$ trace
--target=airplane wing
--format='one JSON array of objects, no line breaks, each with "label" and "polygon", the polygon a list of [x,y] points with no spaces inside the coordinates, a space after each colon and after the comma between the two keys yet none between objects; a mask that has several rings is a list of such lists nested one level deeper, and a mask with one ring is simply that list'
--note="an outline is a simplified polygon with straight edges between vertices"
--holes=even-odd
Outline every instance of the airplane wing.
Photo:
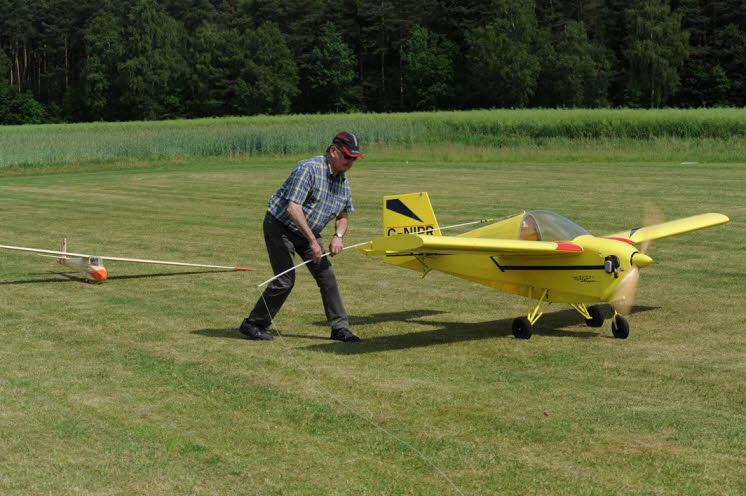
[{"label": "airplane wing", "polygon": [[0,245],[0,249],[5,249],[28,252],[49,255],[57,255],[63,257],[74,257],[89,258],[92,256],[90,255],[73,253],[69,252],[56,251],[50,250],[40,249],[21,247],[14,246]]},{"label": "airplane wing", "polygon": [[[153,260],[137,259],[116,257],[98,256],[99,259],[106,260],[154,264],[182,266],[210,268],[230,269],[240,271],[253,271],[256,269],[250,268],[227,266],[196,264]],[[91,258],[93,255],[75,253],[63,251],[58,251],[30,248],[2,245],[0,245],[0,249],[5,249],[28,252],[40,254],[44,256],[56,256],[68,258],[70,257]]]},{"label": "airplane wing", "polygon": [[723,214],[713,213],[708,213],[699,215],[675,220],[663,223],[631,230],[618,232],[604,236],[606,238],[614,238],[631,241],[634,244],[668,237],[693,231],[723,224],[729,222],[729,218]]},{"label": "airplane wing", "polygon": [[490,239],[402,234],[377,239],[357,248],[368,256],[415,254],[442,255],[449,254],[468,254],[494,256],[515,255],[579,255],[583,250],[581,246],[570,243],[501,239]]}]

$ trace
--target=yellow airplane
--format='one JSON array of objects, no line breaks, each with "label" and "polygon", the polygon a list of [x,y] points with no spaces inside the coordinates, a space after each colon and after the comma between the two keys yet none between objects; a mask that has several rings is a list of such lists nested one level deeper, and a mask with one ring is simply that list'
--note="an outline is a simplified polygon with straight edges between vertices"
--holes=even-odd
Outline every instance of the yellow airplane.
[{"label": "yellow airplane", "polygon": [[561,215],[545,210],[529,211],[457,236],[443,236],[426,192],[383,197],[383,238],[360,245],[357,249],[370,256],[381,256],[386,263],[426,274],[434,270],[528,298],[527,316],[516,318],[511,326],[514,336],[521,339],[529,339],[533,332],[533,326],[551,303],[568,303],[580,313],[589,327],[601,327],[605,319],[600,306],[586,307],[588,303],[610,302],[614,310],[611,327],[614,337],[624,339],[629,336],[629,325],[625,316],[629,313],[640,270],[653,261],[644,251],[650,241],[727,223],[729,218],[719,213],[709,213],[597,237]]}]

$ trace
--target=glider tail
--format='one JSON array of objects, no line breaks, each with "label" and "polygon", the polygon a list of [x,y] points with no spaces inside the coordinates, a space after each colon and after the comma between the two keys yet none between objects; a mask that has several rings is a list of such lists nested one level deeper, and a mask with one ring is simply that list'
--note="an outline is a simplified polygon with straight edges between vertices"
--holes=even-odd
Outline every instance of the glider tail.
[{"label": "glider tail", "polygon": [[[67,242],[65,237],[61,241],[60,248],[59,252],[66,252],[67,250]],[[63,264],[65,263],[65,259],[61,257],[57,257],[57,263],[59,264]]]},{"label": "glider tail", "polygon": [[391,236],[397,234],[419,234],[440,236],[441,234],[436,218],[427,193],[422,192],[383,197],[383,236]]}]

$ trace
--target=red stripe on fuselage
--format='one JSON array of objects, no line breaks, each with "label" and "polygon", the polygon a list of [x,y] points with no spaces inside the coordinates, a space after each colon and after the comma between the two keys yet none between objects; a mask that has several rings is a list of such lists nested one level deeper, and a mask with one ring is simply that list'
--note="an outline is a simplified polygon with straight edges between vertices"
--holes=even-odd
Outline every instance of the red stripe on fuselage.
[{"label": "red stripe on fuselage", "polygon": [[567,243],[557,243],[557,247],[556,250],[561,251],[573,251],[582,252],[583,248],[580,246],[575,244]]},{"label": "red stripe on fuselage", "polygon": [[636,244],[634,242],[630,240],[625,238],[613,237],[608,237],[604,239],[610,239],[619,241],[632,245]]}]

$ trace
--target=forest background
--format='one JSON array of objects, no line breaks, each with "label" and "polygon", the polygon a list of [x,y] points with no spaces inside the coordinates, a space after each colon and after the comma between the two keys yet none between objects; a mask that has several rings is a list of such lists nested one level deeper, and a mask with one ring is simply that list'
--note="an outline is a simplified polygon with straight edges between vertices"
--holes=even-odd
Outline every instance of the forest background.
[{"label": "forest background", "polygon": [[456,2],[448,0],[136,0],[0,0],[0,124],[59,122],[147,120],[236,115],[368,111],[372,112],[543,107],[697,107],[746,105],[746,0],[469,0]]}]

